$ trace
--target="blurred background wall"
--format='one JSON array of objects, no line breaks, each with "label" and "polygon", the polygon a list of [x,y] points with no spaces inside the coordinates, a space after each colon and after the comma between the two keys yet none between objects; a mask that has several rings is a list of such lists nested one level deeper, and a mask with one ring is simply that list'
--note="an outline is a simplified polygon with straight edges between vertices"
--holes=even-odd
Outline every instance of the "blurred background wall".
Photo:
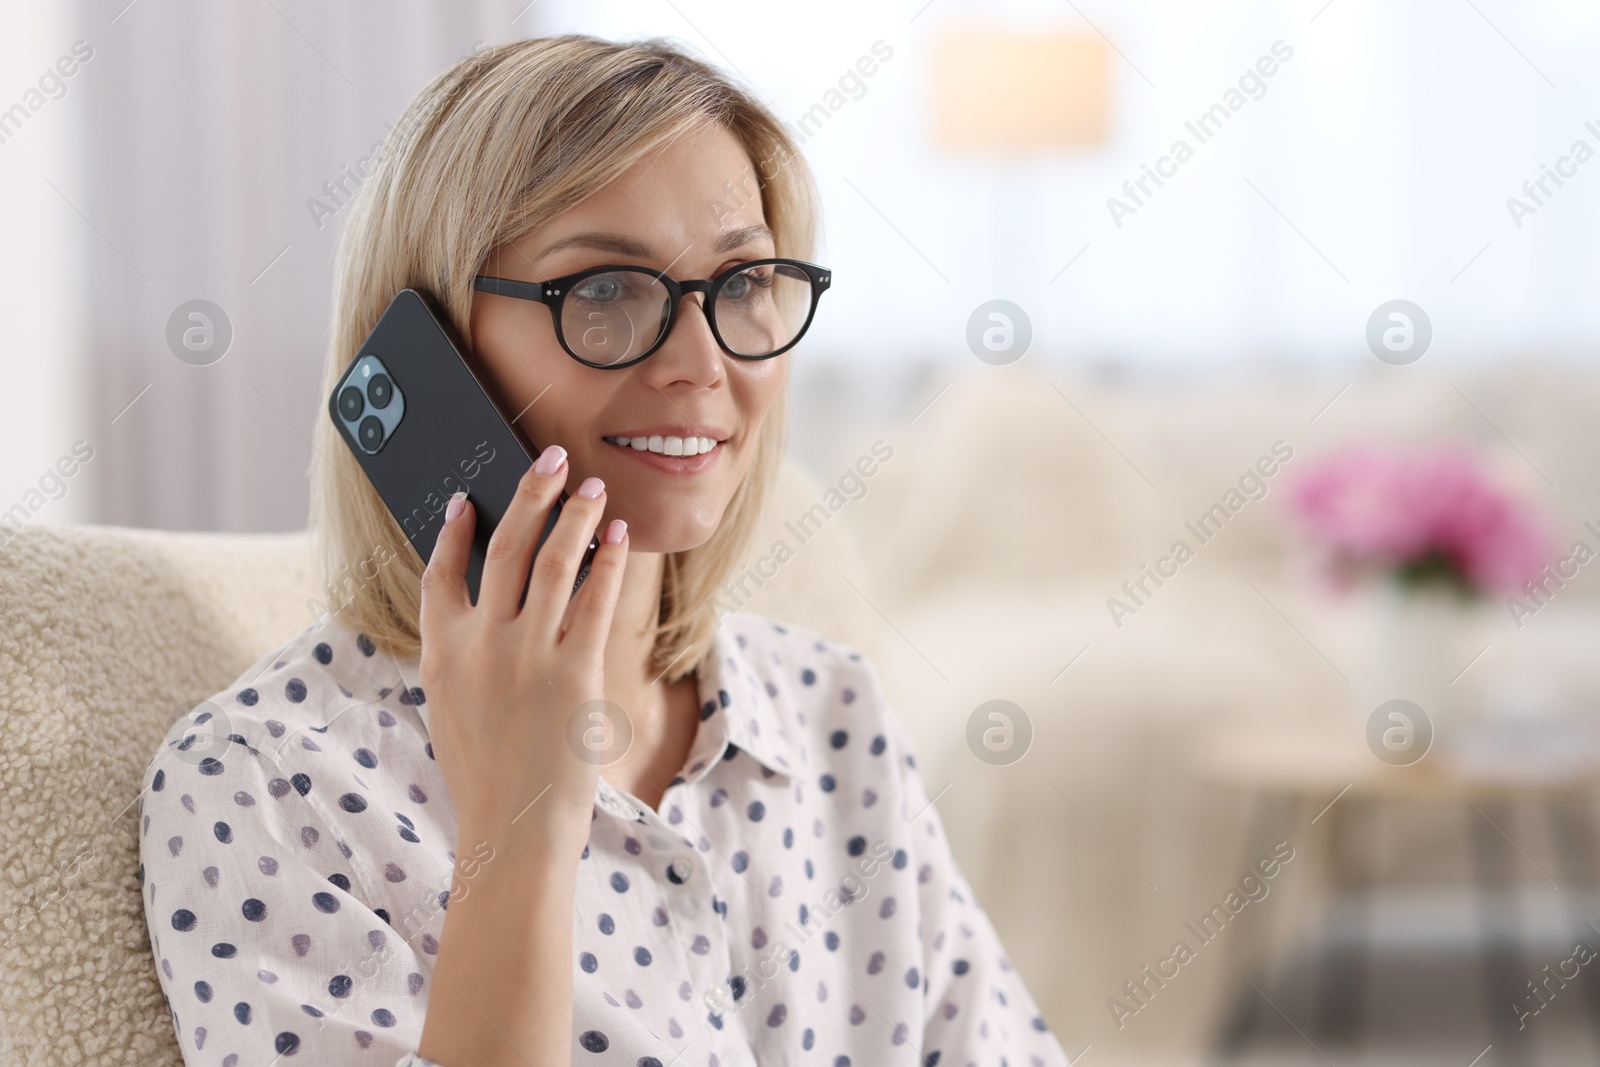
[{"label": "blurred background wall", "polygon": [[[793,452],[821,483],[833,483],[881,437],[896,450],[846,517],[872,567],[865,595],[885,622],[875,658],[920,747],[962,860],[1063,1044],[1109,1062],[1593,1062],[1594,976],[1533,990],[1586,936],[1599,946],[1591,801],[1597,585],[1574,544],[1599,549],[1599,345],[1600,13],[1590,4],[1498,0],[1046,3],[938,0],[731,7],[694,0],[347,3],[84,0],[15,8],[0,39],[0,301],[9,333],[0,406],[0,505],[16,521],[88,521],[174,529],[289,530],[303,527],[335,242],[362,164],[415,93],[441,69],[489,43],[559,32],[675,37],[750,85],[796,132],[823,191],[822,261],[837,279],[795,361]],[[1285,506],[1300,473],[1364,447],[1395,457],[1448,446],[1538,531],[1541,593],[1485,587],[1469,607],[1420,608],[1379,581],[1336,596],[1315,570],[1330,544]],[[1165,985],[1139,978],[1280,839],[1298,851],[1268,895]],[[1409,774],[1368,729],[1380,703],[1403,695],[1423,707],[1437,747]],[[1003,698],[1032,740],[1004,760],[970,741],[977,708]],[[1381,458],[1357,480],[1389,487],[1375,513],[1422,509],[1427,484],[1388,479]],[[1254,493],[1240,479],[1280,443],[1293,453]],[[1222,502],[1227,527],[1204,539],[1186,526]],[[93,456],[66,480],[49,470],[82,441]]]}]

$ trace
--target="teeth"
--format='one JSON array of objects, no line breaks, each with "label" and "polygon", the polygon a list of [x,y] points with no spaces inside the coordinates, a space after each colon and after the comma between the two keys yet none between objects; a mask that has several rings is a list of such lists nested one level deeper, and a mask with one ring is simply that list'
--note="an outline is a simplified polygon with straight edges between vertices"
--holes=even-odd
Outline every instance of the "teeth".
[{"label": "teeth", "polygon": [[622,446],[641,451],[649,451],[665,455],[690,457],[710,451],[718,442],[713,438],[702,436],[694,436],[686,437],[654,435],[647,437],[608,437],[604,439]]}]

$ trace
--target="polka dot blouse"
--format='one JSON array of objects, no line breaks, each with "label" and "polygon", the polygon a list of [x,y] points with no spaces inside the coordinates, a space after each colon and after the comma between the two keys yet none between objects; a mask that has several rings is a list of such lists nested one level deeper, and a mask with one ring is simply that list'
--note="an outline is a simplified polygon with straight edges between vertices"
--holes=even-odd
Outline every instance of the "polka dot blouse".
[{"label": "polka dot blouse", "polygon": [[[908,743],[871,664],[849,647],[801,627],[742,612],[725,618],[696,674],[700,719],[690,754],[656,810],[601,777],[575,892],[573,1063],[601,1067],[741,1067],[814,1064],[820,1067],[1063,1067],[1067,1062],[954,860]],[[175,723],[149,765],[141,802],[140,879],[155,964],[187,1066],[245,1067],[275,1063],[437,1067],[417,1054],[450,891],[470,892],[472,873],[495,860],[489,843],[457,841],[454,812],[432,752],[417,660],[397,661],[335,619],[313,624]]]}]

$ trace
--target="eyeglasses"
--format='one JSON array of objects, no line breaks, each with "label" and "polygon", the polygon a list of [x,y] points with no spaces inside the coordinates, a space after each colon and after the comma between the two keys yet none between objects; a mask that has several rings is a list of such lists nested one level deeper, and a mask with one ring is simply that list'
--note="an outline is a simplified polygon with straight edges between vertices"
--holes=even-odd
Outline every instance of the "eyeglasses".
[{"label": "eyeglasses", "polygon": [[821,294],[830,287],[830,269],[795,259],[771,258],[742,262],[710,279],[679,281],[643,266],[601,266],[538,283],[477,275],[475,290],[543,303],[550,309],[557,337],[568,354],[587,366],[614,370],[639,363],[653,353],[667,338],[684,295],[693,291],[704,294],[702,308],[714,337],[726,353],[744,360],[762,360],[781,354],[799,341],[809,327]]}]

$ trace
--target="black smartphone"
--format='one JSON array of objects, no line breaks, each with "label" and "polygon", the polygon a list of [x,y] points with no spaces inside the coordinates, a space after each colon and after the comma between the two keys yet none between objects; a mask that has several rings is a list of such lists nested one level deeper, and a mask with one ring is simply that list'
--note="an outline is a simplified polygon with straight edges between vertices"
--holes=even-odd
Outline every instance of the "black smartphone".
[{"label": "black smartphone", "polygon": [[[429,561],[444,520],[445,505],[452,494],[465,489],[477,515],[466,579],[472,604],[476,604],[488,540],[508,509],[521,479],[539,450],[505,415],[466,359],[465,348],[423,291],[407,288],[395,296],[328,396],[328,412],[339,432],[423,562]],[[592,536],[571,592],[574,596],[586,577],[599,541]],[[541,548],[553,528],[568,494],[563,489],[538,539]],[[526,579],[518,603],[525,601],[528,585]]]}]

